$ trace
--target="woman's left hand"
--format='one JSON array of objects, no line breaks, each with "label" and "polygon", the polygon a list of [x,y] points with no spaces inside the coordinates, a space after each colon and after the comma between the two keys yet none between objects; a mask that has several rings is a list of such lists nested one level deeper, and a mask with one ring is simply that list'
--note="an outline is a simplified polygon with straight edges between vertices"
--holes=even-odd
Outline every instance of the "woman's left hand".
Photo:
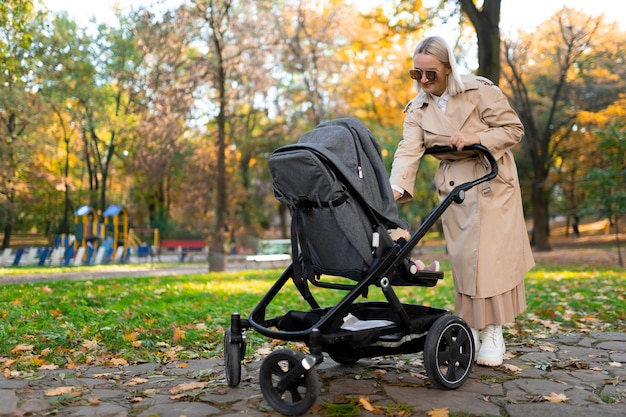
[{"label": "woman's left hand", "polygon": [[481,144],[480,139],[477,134],[458,131],[451,136],[450,143],[450,148],[456,147],[460,152],[464,147],[475,144]]}]

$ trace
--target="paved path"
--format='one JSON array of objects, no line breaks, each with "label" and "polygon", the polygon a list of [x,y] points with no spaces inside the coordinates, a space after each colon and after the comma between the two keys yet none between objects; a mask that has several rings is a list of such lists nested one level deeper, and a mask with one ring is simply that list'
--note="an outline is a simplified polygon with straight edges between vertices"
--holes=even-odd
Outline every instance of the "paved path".
[{"label": "paved path", "polygon": [[[362,360],[352,366],[341,366],[329,359],[317,367],[322,389],[315,405],[307,415],[340,415],[331,412],[328,404],[361,403],[361,416],[428,416],[433,409],[446,409],[455,416],[560,417],[626,417],[626,333],[606,333],[584,334],[578,333],[531,340],[522,346],[509,346],[506,360],[503,366],[495,368],[475,366],[470,378],[459,390],[449,391],[431,388],[423,368],[420,354]],[[270,409],[262,397],[258,383],[259,360],[249,357],[251,363],[245,365],[240,386],[232,389],[226,385],[222,360],[191,360],[160,365],[153,363],[136,364],[119,367],[89,367],[72,370],[41,371],[15,378],[7,371],[0,378],[0,416],[137,417],[269,416],[278,414]],[[410,414],[400,412],[407,409],[411,410]]]}]

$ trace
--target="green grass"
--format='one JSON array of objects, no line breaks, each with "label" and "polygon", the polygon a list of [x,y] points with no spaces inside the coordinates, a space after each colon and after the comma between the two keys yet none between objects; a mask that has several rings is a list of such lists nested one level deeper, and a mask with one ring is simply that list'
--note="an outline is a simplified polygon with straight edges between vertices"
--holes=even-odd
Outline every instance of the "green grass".
[{"label": "green grass", "polygon": [[[20,371],[33,370],[42,366],[68,368],[90,364],[116,364],[136,361],[161,363],[181,359],[214,357],[221,354],[224,327],[228,327],[231,313],[240,312],[245,318],[278,277],[282,270],[265,270],[159,277],[86,280],[67,280],[3,285],[0,297],[0,364],[3,368]],[[508,337],[517,337],[522,343],[531,336],[556,332],[599,331],[626,332],[626,315],[623,289],[626,283],[626,272],[622,269],[540,265],[528,274],[526,282],[528,309],[508,330]],[[398,289],[401,302],[453,309],[452,279],[448,276],[434,288],[402,287]],[[292,285],[288,285],[268,311],[267,317],[279,316],[292,309],[307,310],[301,297]],[[324,306],[334,305],[344,292],[314,289],[318,300]],[[252,330],[248,335],[248,354],[270,342]],[[371,290],[369,300],[384,299],[375,289]],[[449,272],[449,265],[444,263],[443,270]]]},{"label": "green grass", "polygon": [[35,266],[20,266],[0,267],[0,277],[21,275],[28,274],[37,274],[77,272],[90,272],[113,271],[123,270],[126,271],[136,269],[144,269],[148,266],[158,268],[162,268],[177,265],[176,263],[163,263],[159,262],[154,264],[125,264],[121,265],[117,264],[110,264],[74,266],[45,266],[41,267]]}]

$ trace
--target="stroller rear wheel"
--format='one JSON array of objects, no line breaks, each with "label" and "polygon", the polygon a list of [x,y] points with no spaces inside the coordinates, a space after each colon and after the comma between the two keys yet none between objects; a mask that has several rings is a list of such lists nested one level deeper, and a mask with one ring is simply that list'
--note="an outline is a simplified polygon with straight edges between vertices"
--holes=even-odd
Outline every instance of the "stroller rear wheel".
[{"label": "stroller rear wheel", "polygon": [[260,388],[267,403],[275,410],[283,415],[292,416],[302,415],[312,407],[319,393],[319,383],[315,369],[302,368],[306,357],[303,353],[289,349],[281,349],[271,353],[262,362],[260,370]]},{"label": "stroller rear wheel", "polygon": [[224,340],[224,356],[226,379],[229,386],[234,387],[238,386],[241,380],[241,375],[242,361],[246,346],[245,341],[239,342],[233,341],[233,333],[230,327],[225,331]]},{"label": "stroller rear wheel", "polygon": [[435,321],[427,334],[424,349],[424,365],[432,385],[439,388],[456,389],[463,385],[470,373],[473,363],[475,346],[471,330],[464,320],[452,315],[444,315]]}]

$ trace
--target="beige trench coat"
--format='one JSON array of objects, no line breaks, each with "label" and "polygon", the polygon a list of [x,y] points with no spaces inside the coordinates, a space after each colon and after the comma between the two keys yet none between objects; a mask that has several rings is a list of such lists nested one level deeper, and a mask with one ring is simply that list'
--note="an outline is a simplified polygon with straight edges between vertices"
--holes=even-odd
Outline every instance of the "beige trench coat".
[{"label": "beige trench coat", "polygon": [[[523,126],[500,89],[484,78],[464,76],[465,92],[449,98],[445,115],[435,103],[431,96],[422,92],[406,106],[403,139],[397,146],[389,182],[406,190],[400,201],[411,200],[417,171],[426,146],[449,146],[450,138],[457,131],[475,132],[482,143],[493,153],[499,168],[497,177],[468,191],[462,204],[451,204],[442,217],[445,238],[451,262],[456,292],[473,297],[486,298],[502,294],[512,289],[522,282],[525,274],[535,265],[525,224],[517,170],[511,149],[520,141],[523,134]],[[471,157],[465,152],[437,155],[441,162],[434,180],[441,201],[455,186],[487,174],[489,165],[481,158]]]}]

